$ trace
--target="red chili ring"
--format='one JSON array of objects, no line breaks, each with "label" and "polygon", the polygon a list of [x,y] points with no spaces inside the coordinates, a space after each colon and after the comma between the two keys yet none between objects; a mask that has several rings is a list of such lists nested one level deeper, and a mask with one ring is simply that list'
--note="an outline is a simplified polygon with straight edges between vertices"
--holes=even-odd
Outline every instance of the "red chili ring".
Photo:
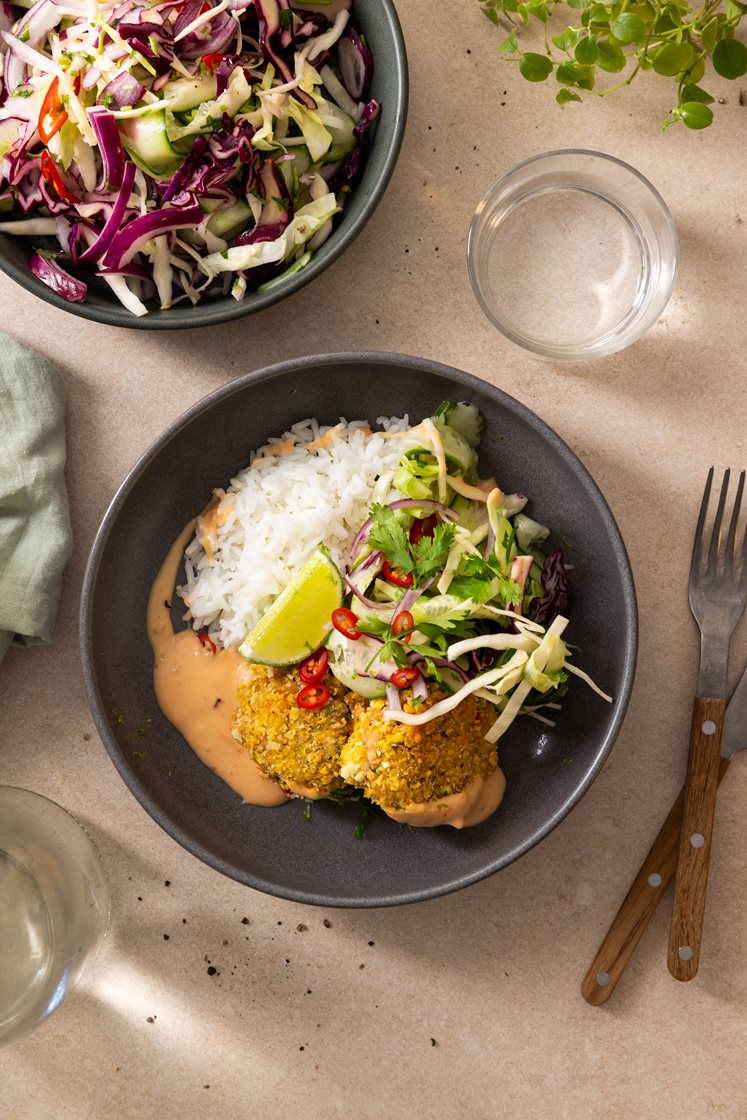
[{"label": "red chili ring", "polygon": [[415,627],[414,618],[410,611],[404,610],[398,613],[394,618],[392,622],[392,633],[395,637],[399,637],[404,643],[410,640],[411,633]]},{"label": "red chili ring", "polygon": [[411,587],[413,583],[413,575],[410,573],[405,573],[396,568],[392,568],[388,560],[384,560],[382,568],[382,572],[386,580],[398,587],[406,589]]},{"label": "red chili ring", "polygon": [[306,684],[317,684],[322,680],[327,670],[329,661],[329,655],[326,649],[321,648],[302,662],[299,669],[299,677]]},{"label": "red chili ring", "polygon": [[349,639],[355,641],[361,637],[361,633],[357,629],[358,618],[353,611],[342,607],[334,609],[331,615],[331,622],[335,629]]},{"label": "red chili ring", "polygon": [[210,650],[213,654],[217,654],[217,647],[215,643],[211,638],[207,632],[202,632],[198,634],[199,640],[205,648]]},{"label": "red chili ring", "polygon": [[402,667],[393,672],[390,679],[392,684],[398,689],[404,689],[410,687],[420,675],[419,670],[414,667]]},{"label": "red chili ring", "polygon": [[318,709],[326,705],[330,698],[330,690],[325,684],[321,683],[315,684],[308,684],[298,692],[296,699],[298,706],[307,710],[313,710]]}]

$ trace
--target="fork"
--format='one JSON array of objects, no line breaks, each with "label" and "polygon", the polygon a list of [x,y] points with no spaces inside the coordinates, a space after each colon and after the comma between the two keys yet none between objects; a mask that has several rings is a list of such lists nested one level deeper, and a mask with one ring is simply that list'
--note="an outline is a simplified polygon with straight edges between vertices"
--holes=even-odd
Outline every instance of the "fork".
[{"label": "fork", "polygon": [[682,828],[680,837],[668,955],[668,969],[677,980],[688,981],[696,975],[699,962],[715,805],[719,775],[721,740],[724,715],[729,648],[732,633],[744,610],[747,593],[747,567],[744,542],[738,543],[737,531],[746,473],[740,473],[725,542],[723,541],[725,512],[731,472],[727,469],[724,473],[710,541],[706,541],[705,526],[714,475],[712,466],[709,471],[697,523],[689,583],[689,603],[701,633],[700,663],[693,709]]}]

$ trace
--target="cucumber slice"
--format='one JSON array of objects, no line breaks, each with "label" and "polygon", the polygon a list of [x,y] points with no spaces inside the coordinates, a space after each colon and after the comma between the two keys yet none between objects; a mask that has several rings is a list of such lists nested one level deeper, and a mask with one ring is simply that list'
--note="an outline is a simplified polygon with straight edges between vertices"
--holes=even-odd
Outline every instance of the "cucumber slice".
[{"label": "cucumber slice", "polygon": [[249,203],[239,198],[232,206],[215,210],[207,222],[207,228],[212,234],[225,240],[229,240],[238,235],[252,220],[252,212]]},{"label": "cucumber slice", "polygon": [[316,112],[322,123],[332,137],[332,144],[324,156],[322,162],[328,163],[337,161],[352,151],[356,144],[356,140],[354,134],[355,120],[330,101],[320,103]]},{"label": "cucumber slice", "polygon": [[[358,649],[352,650],[352,644],[335,630],[332,630],[327,645],[329,656],[329,669],[341,684],[367,699],[383,698],[386,694],[386,684],[364,674],[366,657],[354,657],[359,653]],[[368,661],[375,653],[367,645]],[[361,662],[361,667],[357,667],[357,662]]]},{"label": "cucumber slice", "polygon": [[183,162],[184,156],[176,151],[170,142],[166,132],[165,112],[162,110],[118,122],[123,144],[135,163],[148,173],[157,177],[173,174]]},{"label": "cucumber slice", "polygon": [[214,100],[217,95],[217,82],[215,77],[210,75],[189,79],[176,79],[165,86],[162,92],[163,99],[167,101],[172,112],[183,112],[197,108],[205,102]]},{"label": "cucumber slice", "polygon": [[484,425],[483,419],[479,411],[475,406],[462,403],[444,403],[435,414],[451,428],[460,434],[469,444],[473,448],[478,448]]}]

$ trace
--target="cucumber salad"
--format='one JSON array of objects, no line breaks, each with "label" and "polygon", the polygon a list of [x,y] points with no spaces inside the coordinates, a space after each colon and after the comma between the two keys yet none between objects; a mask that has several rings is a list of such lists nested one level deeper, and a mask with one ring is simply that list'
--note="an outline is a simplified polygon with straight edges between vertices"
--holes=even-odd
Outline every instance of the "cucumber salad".
[{"label": "cucumber salad", "polygon": [[106,285],[133,315],[228,293],[240,301],[248,290],[266,290],[306,266],[329,233],[360,173],[380,105],[368,96],[374,66],[371,52],[352,24],[352,0],[165,0],[38,0],[32,5],[1,2],[0,49],[3,67],[0,121],[0,231],[31,238],[30,271],[68,301],[85,301],[89,284]]},{"label": "cucumber salad", "polygon": [[[372,503],[344,558],[334,562],[323,543],[296,579],[249,634],[239,651],[247,660],[278,666],[302,660],[298,706],[320,708],[330,701],[329,672],[346,688],[369,701],[384,701],[383,719],[417,728],[453,711],[470,696],[494,707],[494,719],[484,738],[497,743],[518,715],[529,715],[550,726],[572,676],[581,678],[606,701],[612,701],[574,662],[572,651],[562,637],[568,625],[570,586],[561,548],[547,548],[550,530],[524,513],[528,498],[521,493],[504,493],[495,479],[479,479],[478,456],[482,419],[474,406],[444,402],[434,415],[399,436],[397,468],[376,483],[382,497]],[[308,615],[314,599],[327,605],[304,627],[299,604],[304,599]],[[336,571],[338,583],[320,578],[324,568]]]}]

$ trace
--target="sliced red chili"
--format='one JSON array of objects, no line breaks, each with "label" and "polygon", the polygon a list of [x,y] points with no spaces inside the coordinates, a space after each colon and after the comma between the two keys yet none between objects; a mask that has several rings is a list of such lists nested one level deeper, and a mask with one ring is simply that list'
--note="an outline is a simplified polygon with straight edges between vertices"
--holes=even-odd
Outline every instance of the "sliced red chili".
[{"label": "sliced red chili", "polygon": [[411,667],[404,667],[398,669],[391,674],[391,682],[397,689],[403,689],[411,686],[418,677],[419,673],[418,669]]},{"label": "sliced red chili", "polygon": [[332,612],[331,619],[332,623],[336,630],[351,640],[355,641],[361,637],[361,633],[357,630],[358,618],[353,612],[347,608],[337,608]]},{"label": "sliced red chili", "polygon": [[322,683],[318,683],[307,685],[298,692],[296,699],[298,706],[304,709],[311,710],[319,709],[325,705],[330,698],[330,692],[328,687]]},{"label": "sliced red chili", "polygon": [[[63,101],[59,91],[59,81],[56,76],[50,85],[41,107],[38,125],[38,130],[41,141],[45,144],[60,130],[68,118],[68,114],[64,107]],[[77,96],[80,89],[80,76],[74,80],[74,90]]]},{"label": "sliced red chili", "polygon": [[422,536],[433,537],[434,532],[437,522],[437,518],[435,514],[423,519],[416,519],[411,526],[409,537],[411,544],[416,544]]},{"label": "sliced red chili", "polygon": [[60,198],[72,203],[76,203],[80,200],[69,191],[49,152],[45,149],[41,157],[41,172],[43,177],[54,189]]},{"label": "sliced red chili", "polygon": [[306,684],[315,684],[320,682],[327,671],[329,659],[329,655],[326,649],[322,648],[301,663],[299,670],[299,677]]},{"label": "sliced red chili", "polygon": [[392,634],[405,642],[409,641],[415,625],[413,615],[408,610],[402,610],[394,618],[392,622]]},{"label": "sliced red chili", "polygon": [[216,645],[207,632],[202,632],[198,634],[199,640],[205,648],[210,650],[213,654],[217,654],[217,647]]},{"label": "sliced red chili", "polygon": [[408,588],[412,586],[413,582],[413,575],[410,573],[405,573],[396,568],[392,568],[388,560],[384,560],[382,570],[385,579],[397,586],[403,588]]},{"label": "sliced red chili", "polygon": [[224,57],[224,55],[220,53],[211,53],[204,56],[203,55],[201,60],[210,71],[214,74],[217,70]]}]

